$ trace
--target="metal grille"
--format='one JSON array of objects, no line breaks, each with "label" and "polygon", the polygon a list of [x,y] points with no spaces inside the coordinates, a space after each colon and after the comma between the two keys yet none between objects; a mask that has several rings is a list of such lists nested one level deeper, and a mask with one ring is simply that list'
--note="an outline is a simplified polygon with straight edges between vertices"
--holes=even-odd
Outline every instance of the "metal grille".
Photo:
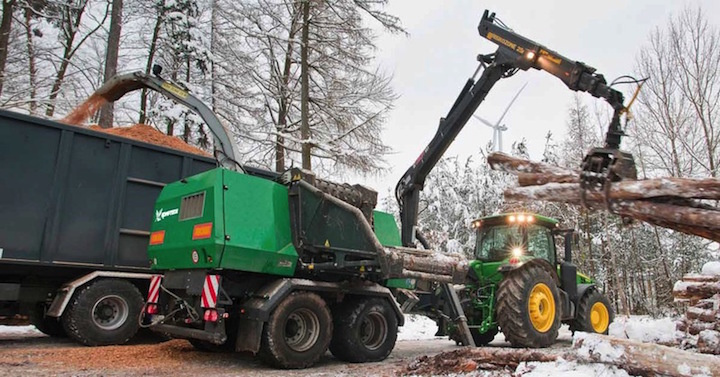
[{"label": "metal grille", "polygon": [[205,191],[200,193],[191,195],[182,198],[180,209],[179,217],[179,221],[187,220],[201,217],[203,215],[205,196]]}]

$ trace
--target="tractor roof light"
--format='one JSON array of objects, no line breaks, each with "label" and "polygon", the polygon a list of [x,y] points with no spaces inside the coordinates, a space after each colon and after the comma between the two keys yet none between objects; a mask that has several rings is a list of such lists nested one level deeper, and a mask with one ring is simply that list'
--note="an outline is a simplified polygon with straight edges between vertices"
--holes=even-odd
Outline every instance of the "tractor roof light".
[{"label": "tractor roof light", "polygon": [[534,223],[535,219],[534,215],[521,213],[522,214],[512,215],[508,215],[507,219],[509,223],[520,223],[525,224]]}]

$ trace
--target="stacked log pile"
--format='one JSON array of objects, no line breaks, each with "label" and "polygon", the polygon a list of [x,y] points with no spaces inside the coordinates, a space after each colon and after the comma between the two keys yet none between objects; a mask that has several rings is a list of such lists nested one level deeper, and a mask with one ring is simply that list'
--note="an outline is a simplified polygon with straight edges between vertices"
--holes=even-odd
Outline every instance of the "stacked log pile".
[{"label": "stacked log pile", "polygon": [[669,178],[638,180],[626,180],[611,183],[606,197],[604,190],[595,191],[585,190],[584,195],[579,183],[580,171],[524,160],[501,153],[493,153],[488,156],[489,165],[495,170],[507,172],[518,176],[519,186],[507,189],[504,194],[507,201],[534,201],[539,200],[582,205],[594,210],[606,210],[624,217],[640,220],[655,225],[720,242],[720,208],[711,205],[707,202],[720,200],[720,178],[699,179]]},{"label": "stacked log pile", "polygon": [[703,269],[703,274],[686,274],[681,281],[676,282],[673,289],[673,295],[676,301],[688,302],[689,306],[684,316],[678,325],[678,329],[694,337],[688,337],[688,345],[697,347],[699,352],[720,355],[720,262],[709,262]]}]

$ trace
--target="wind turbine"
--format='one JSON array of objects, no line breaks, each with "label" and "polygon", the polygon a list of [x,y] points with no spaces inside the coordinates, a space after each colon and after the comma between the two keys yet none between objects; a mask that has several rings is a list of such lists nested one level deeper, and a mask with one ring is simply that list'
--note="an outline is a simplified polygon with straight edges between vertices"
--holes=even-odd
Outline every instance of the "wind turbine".
[{"label": "wind turbine", "polygon": [[473,118],[474,117],[486,125],[493,129],[493,133],[492,150],[502,152],[502,132],[507,130],[507,128],[504,124],[500,125],[502,121],[512,105],[526,86],[528,85],[525,83],[516,94],[510,102],[498,121],[494,124],[482,118],[477,115],[473,114]]}]

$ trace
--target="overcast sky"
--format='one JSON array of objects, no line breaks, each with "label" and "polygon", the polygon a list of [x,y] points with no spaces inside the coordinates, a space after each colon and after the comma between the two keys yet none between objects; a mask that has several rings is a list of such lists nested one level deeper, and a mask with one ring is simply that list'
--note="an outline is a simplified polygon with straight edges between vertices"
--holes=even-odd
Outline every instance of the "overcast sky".
[{"label": "overcast sky", "polygon": [[[381,68],[394,76],[393,87],[400,96],[386,125],[383,138],[395,151],[387,159],[392,170],[382,176],[350,179],[376,189],[384,197],[425,147],[436,131],[439,118],[446,114],[465,82],[477,68],[476,55],[494,52],[497,46],[478,35],[477,26],[485,9],[489,9],[516,32],[557,52],[572,60],[581,61],[594,67],[610,81],[620,75],[633,73],[637,53],[646,42],[650,32],[659,26],[664,27],[671,16],[686,7],[701,7],[711,24],[720,25],[720,0],[607,0],[599,2],[561,0],[537,1],[427,1],[391,0],[387,11],[401,18],[403,26],[409,31],[409,36],[382,34],[379,39],[377,57]],[[501,115],[507,104],[524,84],[529,83],[503,121],[509,129],[503,135],[503,148],[508,151],[512,142],[525,137],[533,160],[541,157],[545,136],[550,130],[557,141],[564,139],[568,107],[572,99],[572,92],[558,79],[547,73],[535,70],[520,72],[511,78],[499,81],[475,113],[493,122]],[[472,118],[445,155],[465,157],[474,154],[492,140],[492,130]]]}]

